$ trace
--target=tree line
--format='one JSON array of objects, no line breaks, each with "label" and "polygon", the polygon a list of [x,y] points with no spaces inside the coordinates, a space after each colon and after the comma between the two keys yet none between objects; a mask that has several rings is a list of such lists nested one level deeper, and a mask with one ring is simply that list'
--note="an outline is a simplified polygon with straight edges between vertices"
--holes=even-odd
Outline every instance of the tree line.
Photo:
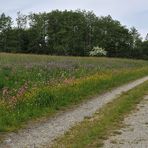
[{"label": "tree line", "polygon": [[137,30],[133,27],[129,29],[118,21],[113,19],[110,15],[106,16],[97,17],[92,11],[83,11],[79,10],[73,11],[63,11],[55,10],[48,13],[31,13],[27,15],[22,14],[18,11],[17,16],[15,23],[10,16],[6,16],[3,12],[0,16],[0,52],[25,53],[47,54],[54,55],[59,55],[82,56],[88,56],[90,51],[93,47],[97,46],[106,50],[107,52],[107,56],[112,57],[142,58],[147,59],[148,57],[148,41],[142,41],[141,37]]}]

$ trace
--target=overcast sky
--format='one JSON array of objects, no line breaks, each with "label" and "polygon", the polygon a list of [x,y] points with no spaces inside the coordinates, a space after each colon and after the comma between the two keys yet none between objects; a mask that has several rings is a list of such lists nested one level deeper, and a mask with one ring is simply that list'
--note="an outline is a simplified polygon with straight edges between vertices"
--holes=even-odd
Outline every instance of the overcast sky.
[{"label": "overcast sky", "polygon": [[134,26],[139,30],[143,37],[145,37],[148,32],[148,0],[0,0],[0,13],[4,12],[14,18],[16,17],[16,13],[19,11],[26,14],[29,12],[42,12],[44,11],[49,12],[56,9],[65,10],[65,9],[70,10],[82,9],[89,10],[93,10],[96,15],[99,16],[104,15],[102,16],[108,15],[110,14],[113,18],[119,20],[122,24],[127,26],[128,28]]}]

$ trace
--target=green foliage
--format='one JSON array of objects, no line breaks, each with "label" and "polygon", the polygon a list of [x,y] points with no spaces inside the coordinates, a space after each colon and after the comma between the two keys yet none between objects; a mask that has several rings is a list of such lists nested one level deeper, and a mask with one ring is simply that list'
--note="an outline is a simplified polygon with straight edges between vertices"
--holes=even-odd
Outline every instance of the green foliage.
[{"label": "green foliage", "polygon": [[49,107],[50,106],[51,107],[55,102],[54,97],[50,92],[50,91],[45,89],[45,90],[40,91],[36,96],[34,99],[34,100],[33,104],[38,107]]},{"label": "green foliage", "polygon": [[[140,52],[142,53],[139,55],[143,56],[143,58],[148,60],[148,41],[144,41],[141,45],[140,50],[139,48],[139,52]],[[143,51],[141,51],[141,50],[142,50]],[[140,57],[139,56],[139,58],[140,58]]]},{"label": "green foliage", "polygon": [[0,16],[0,51],[10,52],[12,50],[9,50],[8,42],[9,38],[9,33],[11,29],[12,21],[10,17],[9,16],[5,16],[5,15],[3,12]]},{"label": "green foliage", "polygon": [[[74,11],[63,11],[55,10],[48,13],[32,13],[27,16],[22,14],[19,11],[17,14],[18,16],[16,20],[17,27],[12,27],[12,23],[11,18],[3,13],[0,17],[0,51],[7,52],[15,52],[44,54],[59,55],[87,56],[88,56],[90,51],[93,47],[97,46],[101,47],[107,51],[107,56],[114,57],[142,58],[145,58],[145,54],[142,49],[141,45],[142,41],[138,32],[134,27],[129,30],[125,26],[121,25],[119,21],[113,20],[111,16],[97,17],[93,12],[89,11],[82,11],[78,10]],[[140,55],[137,53],[141,53]]]}]

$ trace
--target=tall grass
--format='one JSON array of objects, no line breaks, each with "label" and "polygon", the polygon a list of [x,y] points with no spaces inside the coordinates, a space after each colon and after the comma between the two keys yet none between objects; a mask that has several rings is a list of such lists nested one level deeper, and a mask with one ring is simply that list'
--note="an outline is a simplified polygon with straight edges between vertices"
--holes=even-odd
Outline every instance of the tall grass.
[{"label": "tall grass", "polygon": [[11,131],[15,130],[20,127],[23,123],[31,119],[49,115],[63,108],[63,107],[67,107],[71,105],[76,104],[80,102],[85,99],[87,99],[104,92],[107,91],[112,88],[125,83],[128,81],[134,80],[148,74],[148,69],[146,68],[141,68],[143,69],[133,70],[127,70],[109,73],[110,72],[96,74],[83,78],[78,79],[70,83],[66,84],[61,84],[54,86],[49,86],[41,87],[33,89],[28,92],[27,92],[20,98],[16,98],[15,100],[9,101],[1,102],[0,107],[0,131]]},{"label": "tall grass", "polygon": [[130,81],[139,78],[148,74],[148,61],[138,60],[119,59],[109,58],[67,57],[47,56],[41,55],[10,54],[0,53],[0,131],[11,131],[15,130],[20,127],[29,120],[31,120],[43,116],[47,116],[64,108],[71,105],[76,104],[84,100],[92,97],[96,95],[104,92],[112,88]]},{"label": "tall grass", "polygon": [[34,55],[16,54],[12,54],[0,53],[0,98],[6,99],[11,98],[17,95],[17,94],[21,95],[22,89],[25,90],[22,92],[25,92],[29,90],[33,87],[43,86],[48,85],[54,85],[65,82],[65,80],[69,79],[74,80],[78,78],[86,77],[92,75],[96,73],[100,73],[104,72],[109,71],[112,73],[112,71],[119,71],[123,69],[137,69],[143,67],[148,67],[148,61],[138,60],[118,59],[110,58],[112,59],[104,58],[93,58],[83,57],[85,58],[79,57],[60,57],[54,56]]}]

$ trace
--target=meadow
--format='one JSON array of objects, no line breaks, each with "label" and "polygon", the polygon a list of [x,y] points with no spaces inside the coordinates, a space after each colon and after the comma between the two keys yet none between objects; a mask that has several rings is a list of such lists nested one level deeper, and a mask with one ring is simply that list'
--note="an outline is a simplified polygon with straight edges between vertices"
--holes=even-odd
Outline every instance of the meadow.
[{"label": "meadow", "polygon": [[39,55],[12,54],[0,53],[0,132],[4,132],[13,131],[21,127],[25,123],[30,120],[36,119],[42,117],[47,117],[58,111],[75,104],[79,103],[85,99],[88,99],[111,89],[120,85],[144,76],[148,75],[148,61],[140,60],[133,60],[113,58],[106,58],[84,57],[70,57]]}]

